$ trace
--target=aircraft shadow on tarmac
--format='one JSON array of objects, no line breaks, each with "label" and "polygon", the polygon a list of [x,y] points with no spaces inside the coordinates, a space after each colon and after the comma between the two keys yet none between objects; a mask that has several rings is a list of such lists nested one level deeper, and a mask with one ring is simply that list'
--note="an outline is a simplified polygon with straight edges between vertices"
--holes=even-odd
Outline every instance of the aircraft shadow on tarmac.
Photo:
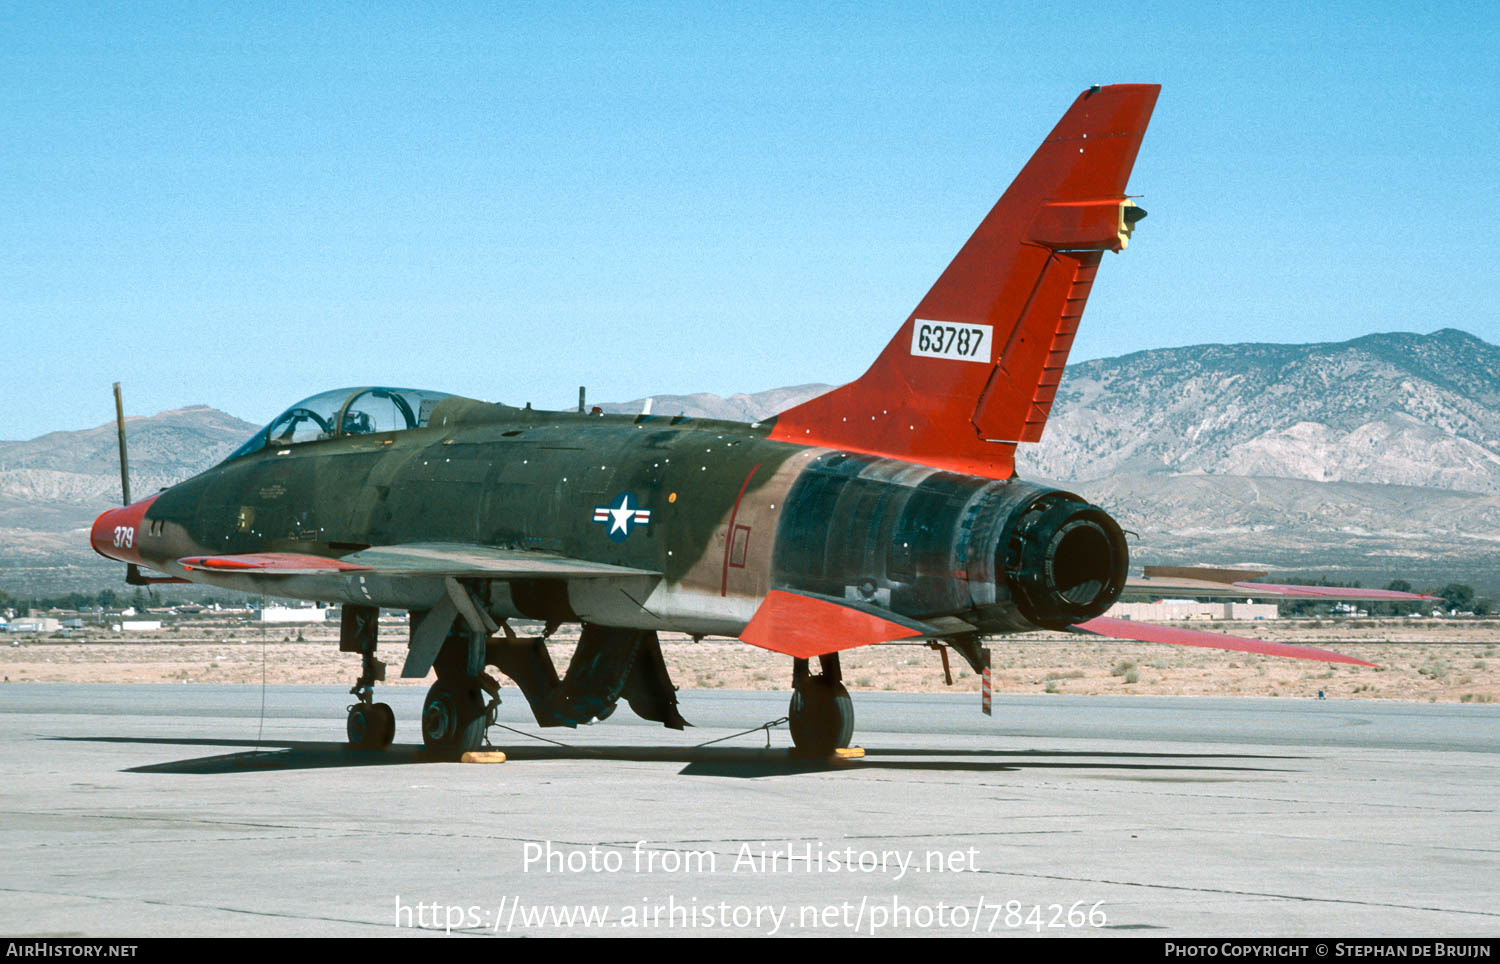
[{"label": "aircraft shadow on tarmac", "polygon": [[[1253,754],[1112,752],[1028,750],[970,750],[927,748],[868,749],[864,759],[852,760],[801,757],[783,748],[704,746],[700,747],[580,746],[520,744],[493,747],[505,753],[509,762],[577,760],[682,763],[679,775],[754,778],[850,770],[1013,773],[1025,769],[1053,769],[1175,775],[1187,779],[1287,772],[1266,763],[1304,758]],[[416,745],[394,745],[382,751],[356,751],[341,743],[305,741],[263,741],[259,748],[126,768],[123,772],[209,775],[240,772],[404,765],[453,762],[453,757],[434,755]],[[245,742],[207,738],[53,737],[65,741],[205,747],[246,747]]]}]

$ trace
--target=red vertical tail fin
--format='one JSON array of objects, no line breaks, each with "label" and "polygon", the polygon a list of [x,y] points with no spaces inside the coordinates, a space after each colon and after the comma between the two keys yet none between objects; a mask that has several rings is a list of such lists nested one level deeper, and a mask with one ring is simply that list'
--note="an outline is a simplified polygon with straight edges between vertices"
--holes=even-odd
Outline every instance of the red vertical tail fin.
[{"label": "red vertical tail fin", "polygon": [[884,455],[967,473],[1002,478],[1012,475],[1015,444],[1039,440],[1103,251],[1123,249],[1135,222],[1145,214],[1125,198],[1125,188],[1160,89],[1157,84],[1091,87],[1076,100],[872,366],[861,378],[778,415],[770,438]]}]

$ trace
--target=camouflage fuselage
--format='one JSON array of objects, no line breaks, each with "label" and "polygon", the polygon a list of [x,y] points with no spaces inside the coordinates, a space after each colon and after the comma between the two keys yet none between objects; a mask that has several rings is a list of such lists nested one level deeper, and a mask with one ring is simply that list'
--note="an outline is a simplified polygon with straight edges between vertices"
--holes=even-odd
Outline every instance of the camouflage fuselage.
[{"label": "camouflage fuselage", "polygon": [[[434,543],[533,550],[662,574],[649,580],[509,581],[491,593],[497,611],[526,617],[717,635],[738,635],[772,586],[864,602],[940,626],[1000,633],[1069,623],[1109,605],[1124,574],[1123,539],[1104,513],[1070,495],[1023,482],[962,475],[902,461],[767,440],[769,426],[679,418],[541,412],[451,397],[438,407],[427,427],[262,448],[164,491],[146,509],[133,545],[143,562],[163,571],[227,587],[264,593],[265,583],[227,572],[184,572],[174,561],[193,555],[284,552],[339,557],[371,547]],[[281,577],[273,590],[277,595],[413,609],[429,609],[442,590],[440,582],[371,576],[358,580],[311,575]]]}]

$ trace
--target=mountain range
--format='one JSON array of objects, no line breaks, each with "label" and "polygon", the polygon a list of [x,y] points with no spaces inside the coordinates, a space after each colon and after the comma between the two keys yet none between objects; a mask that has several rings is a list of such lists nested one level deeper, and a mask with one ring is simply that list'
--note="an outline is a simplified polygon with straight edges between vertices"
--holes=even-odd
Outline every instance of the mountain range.
[{"label": "mountain range", "polygon": [[[1110,509],[1133,534],[1132,558],[1141,562],[1201,562],[1320,575],[1374,586],[1399,577],[1424,586],[1459,580],[1495,594],[1500,586],[1500,348],[1459,330],[1445,329],[1428,334],[1380,333],[1341,343],[1205,345],[1153,350],[1069,365],[1041,443],[1020,447],[1019,474],[1064,485]],[[85,529],[99,511],[119,501],[114,425],[110,423],[85,431],[57,432],[24,442],[0,442],[0,590],[40,592],[100,587],[117,569],[88,550]],[[133,488],[137,496],[189,476],[222,459],[256,427],[212,408],[194,406],[128,421]],[[827,390],[827,385],[801,385],[751,394],[654,395],[652,412],[748,421],[764,418]],[[646,399],[600,405],[608,412],[641,412]]]}]

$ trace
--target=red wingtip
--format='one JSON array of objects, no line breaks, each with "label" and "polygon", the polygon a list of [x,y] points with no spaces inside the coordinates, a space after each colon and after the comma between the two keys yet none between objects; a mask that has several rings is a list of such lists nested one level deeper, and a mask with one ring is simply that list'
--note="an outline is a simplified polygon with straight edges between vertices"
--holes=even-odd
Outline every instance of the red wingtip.
[{"label": "red wingtip", "polygon": [[299,553],[269,552],[211,556],[186,557],[178,560],[185,570],[222,571],[298,572],[327,572],[368,571],[369,567],[348,563],[332,558]]}]

